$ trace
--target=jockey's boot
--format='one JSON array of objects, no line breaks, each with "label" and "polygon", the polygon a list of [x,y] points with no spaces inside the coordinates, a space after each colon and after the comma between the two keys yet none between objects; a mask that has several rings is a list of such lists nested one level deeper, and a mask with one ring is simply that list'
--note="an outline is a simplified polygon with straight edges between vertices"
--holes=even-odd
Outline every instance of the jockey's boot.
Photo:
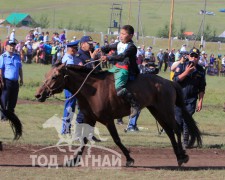
[{"label": "jockey's boot", "polygon": [[126,88],[124,88],[120,89],[118,92],[117,90],[117,95],[123,97],[125,101],[129,103],[131,106],[131,112],[130,117],[132,118],[136,116],[141,109],[140,110],[140,106],[136,100],[133,94],[129,92]]}]

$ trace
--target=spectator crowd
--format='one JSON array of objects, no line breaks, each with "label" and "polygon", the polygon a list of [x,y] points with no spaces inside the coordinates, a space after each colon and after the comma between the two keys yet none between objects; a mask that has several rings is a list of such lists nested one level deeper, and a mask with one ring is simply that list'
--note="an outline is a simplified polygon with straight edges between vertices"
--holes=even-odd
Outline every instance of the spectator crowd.
[{"label": "spectator crowd", "polygon": [[[22,62],[29,64],[33,62],[43,64],[53,64],[59,61],[61,61],[66,51],[66,44],[77,40],[75,35],[72,40],[68,40],[64,30],[60,33],[54,32],[51,36],[48,31],[44,32],[39,32],[37,28],[29,30],[29,31],[23,40],[17,40],[16,35],[15,29],[13,29],[9,36],[7,36],[5,40],[0,43],[0,54],[4,53],[8,40],[15,41],[17,44],[15,50],[20,56]],[[173,63],[179,60],[181,53],[187,51],[187,47],[184,43],[179,50],[174,49],[174,48],[170,50],[166,49],[165,50],[161,49],[157,50],[155,54],[153,51],[153,47],[151,46],[146,47],[143,45],[137,46],[137,53],[136,58],[139,65],[146,59],[153,63],[157,64],[160,72],[161,71],[165,72],[170,70]],[[205,68],[207,74],[212,75],[224,75],[225,71],[225,55],[223,56],[219,53],[216,57],[213,53],[209,55],[204,51],[202,51],[199,61],[199,64]],[[104,45],[112,44],[119,41],[119,36],[110,39],[106,34],[104,40]],[[115,62],[102,62],[102,68],[110,68]],[[98,42],[94,42],[93,50],[99,48],[100,44]],[[109,54],[115,53],[113,50]]]}]

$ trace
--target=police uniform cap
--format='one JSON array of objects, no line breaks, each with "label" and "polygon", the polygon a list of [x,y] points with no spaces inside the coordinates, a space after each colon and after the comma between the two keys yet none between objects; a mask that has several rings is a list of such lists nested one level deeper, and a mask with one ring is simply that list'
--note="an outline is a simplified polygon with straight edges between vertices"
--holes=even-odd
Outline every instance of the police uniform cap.
[{"label": "police uniform cap", "polygon": [[9,40],[6,45],[16,45],[16,42],[14,41]]},{"label": "police uniform cap", "polygon": [[77,40],[72,42],[71,42],[67,44],[67,47],[77,47],[80,41],[81,40]]},{"label": "police uniform cap", "polygon": [[192,48],[189,53],[190,54],[195,54],[200,55],[200,53],[199,49],[195,48]]},{"label": "police uniform cap", "polygon": [[80,43],[86,42],[91,43],[93,43],[93,39],[89,36],[84,36],[80,39]]}]

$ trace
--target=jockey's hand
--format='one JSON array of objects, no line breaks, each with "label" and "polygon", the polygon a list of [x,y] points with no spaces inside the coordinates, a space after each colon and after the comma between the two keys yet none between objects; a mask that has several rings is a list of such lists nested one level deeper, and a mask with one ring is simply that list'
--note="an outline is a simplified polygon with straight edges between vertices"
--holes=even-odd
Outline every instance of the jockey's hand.
[{"label": "jockey's hand", "polygon": [[101,61],[105,62],[108,61],[108,60],[107,56],[101,56]]},{"label": "jockey's hand", "polygon": [[92,59],[95,59],[96,55],[100,52],[100,48],[99,48],[95,50],[94,50],[93,54],[90,50],[89,53],[90,51],[90,55]]}]

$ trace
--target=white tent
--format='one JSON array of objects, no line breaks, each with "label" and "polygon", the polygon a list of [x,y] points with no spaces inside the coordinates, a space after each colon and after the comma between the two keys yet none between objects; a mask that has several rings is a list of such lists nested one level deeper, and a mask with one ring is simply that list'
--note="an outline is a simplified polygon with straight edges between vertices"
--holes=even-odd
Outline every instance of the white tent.
[{"label": "white tent", "polygon": [[218,36],[219,37],[225,37],[225,30],[223,33]]}]

